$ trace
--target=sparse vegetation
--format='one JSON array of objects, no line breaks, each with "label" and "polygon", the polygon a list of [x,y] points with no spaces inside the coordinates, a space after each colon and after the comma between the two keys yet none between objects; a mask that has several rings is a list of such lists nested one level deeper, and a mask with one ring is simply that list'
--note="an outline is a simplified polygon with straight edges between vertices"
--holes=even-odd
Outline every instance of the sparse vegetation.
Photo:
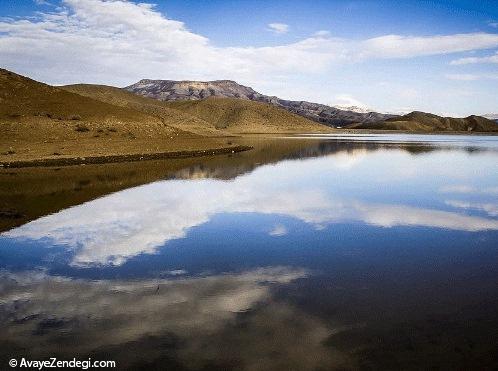
[{"label": "sparse vegetation", "polygon": [[85,124],[78,123],[80,124],[77,124],[75,130],[78,132],[88,132],[90,131],[90,127],[89,129]]}]

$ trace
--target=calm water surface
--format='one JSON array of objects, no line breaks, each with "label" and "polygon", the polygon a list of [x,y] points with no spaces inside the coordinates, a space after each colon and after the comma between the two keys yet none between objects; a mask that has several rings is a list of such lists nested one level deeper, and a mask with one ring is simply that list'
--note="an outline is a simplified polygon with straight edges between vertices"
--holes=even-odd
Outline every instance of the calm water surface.
[{"label": "calm water surface", "polygon": [[123,190],[37,219],[0,234],[0,370],[16,355],[40,360],[53,355],[65,360],[73,357],[116,360],[119,369],[256,370],[403,369],[492,369],[498,367],[498,137],[378,135],[374,136],[308,137],[303,147],[266,162],[259,157],[242,168],[237,155],[178,170],[167,179]]}]

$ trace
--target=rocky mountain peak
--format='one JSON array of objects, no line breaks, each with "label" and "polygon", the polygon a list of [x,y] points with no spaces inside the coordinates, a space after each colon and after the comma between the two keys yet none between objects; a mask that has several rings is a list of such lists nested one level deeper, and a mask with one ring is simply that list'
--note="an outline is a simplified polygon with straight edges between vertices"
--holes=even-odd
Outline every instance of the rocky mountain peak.
[{"label": "rocky mountain peak", "polygon": [[199,100],[211,97],[235,98],[267,103],[312,120],[331,126],[342,126],[353,123],[367,123],[381,121],[396,116],[364,110],[358,107],[338,108],[312,102],[284,100],[278,97],[261,94],[250,87],[245,86],[231,80],[199,81],[150,80],[144,79],[123,89],[145,97],[166,101],[193,100]]}]

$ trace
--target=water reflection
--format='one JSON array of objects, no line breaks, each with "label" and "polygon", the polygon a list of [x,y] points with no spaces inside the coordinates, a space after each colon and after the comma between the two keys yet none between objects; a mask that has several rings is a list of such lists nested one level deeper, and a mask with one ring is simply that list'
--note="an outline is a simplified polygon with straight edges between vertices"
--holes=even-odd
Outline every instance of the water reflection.
[{"label": "water reflection", "polygon": [[[485,169],[496,167],[495,155],[484,154],[471,158],[463,152],[437,152],[425,157],[414,157],[400,150],[370,152],[361,149],[351,151],[346,155],[340,152],[323,157],[293,161],[283,161],[273,165],[267,165],[229,181],[213,179],[179,180],[162,181],[122,191],[37,220],[3,234],[3,236],[17,239],[48,240],[50,244],[61,245],[74,252],[70,264],[77,266],[100,265],[121,265],[131,258],[144,253],[152,254],[169,241],[186,237],[192,228],[207,223],[215,216],[221,214],[254,213],[291,217],[307,224],[318,233],[331,223],[364,223],[380,227],[413,226],[473,232],[498,229],[498,221],[492,214],[480,215],[472,210],[493,210],[494,200],[488,198],[490,186],[474,186],[481,195],[479,204],[487,205],[480,208],[466,208],[466,213],[462,213],[460,208],[455,209],[455,200],[423,199],[453,190],[452,179],[468,179],[475,183],[484,184],[494,179],[487,179]],[[286,226],[277,223],[267,232],[274,237],[286,234]],[[430,182],[424,181],[423,176],[430,176]]]},{"label": "water reflection", "polygon": [[[30,349],[31,357],[50,355],[67,356],[113,353],[113,359],[119,358],[118,366],[132,368],[138,357],[154,363],[158,357],[168,354],[186,367],[201,368],[210,363],[220,366],[235,364],[248,370],[291,369],[311,370],[329,365],[346,363],[346,357],[322,345],[329,335],[339,332],[328,324],[304,313],[288,304],[273,300],[270,287],[289,283],[306,276],[305,270],[282,267],[275,267],[238,273],[177,280],[90,281],[48,276],[41,272],[27,272],[20,274],[3,274],[0,287],[1,319],[0,344],[20,344],[25,349]],[[244,332],[233,331],[233,326],[243,326]],[[12,349],[1,351],[13,357]],[[157,362],[165,368],[169,363]]]},{"label": "water reflection", "polygon": [[[144,174],[136,168],[122,184],[119,170],[111,180],[92,167],[84,174],[91,182],[76,181],[79,191],[64,193],[69,205],[77,205],[37,219],[0,234],[0,362],[16,356],[71,358],[77,356],[118,360],[119,369],[233,370],[400,369],[488,369],[496,363],[495,341],[498,322],[497,252],[498,230],[498,142],[488,138],[453,139],[435,143],[407,142],[384,135],[381,140],[307,139],[304,144],[293,138],[280,147],[265,141],[251,153],[201,160],[176,162],[168,168],[144,163]],[[94,200],[87,200],[129,185],[137,185]],[[48,185],[41,195],[51,194],[56,183]],[[80,198],[74,196],[87,188],[92,191]],[[33,201],[38,206],[40,198],[20,198]],[[155,176],[141,178],[149,171]],[[15,180],[9,186],[16,192]]]}]

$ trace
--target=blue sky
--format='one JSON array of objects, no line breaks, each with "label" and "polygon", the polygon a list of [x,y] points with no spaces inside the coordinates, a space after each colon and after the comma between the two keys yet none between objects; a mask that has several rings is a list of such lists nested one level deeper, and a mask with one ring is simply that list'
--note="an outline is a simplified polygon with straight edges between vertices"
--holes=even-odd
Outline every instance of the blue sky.
[{"label": "blue sky", "polygon": [[423,110],[446,115],[462,116],[498,112],[498,1],[169,1],[154,1],[155,6],[120,0],[19,0],[0,3],[0,64],[4,67],[45,82],[56,84],[83,82],[124,86],[142,78],[175,79],[232,79],[250,86],[263,93],[290,99],[308,100],[327,104],[360,105],[383,111]]}]

